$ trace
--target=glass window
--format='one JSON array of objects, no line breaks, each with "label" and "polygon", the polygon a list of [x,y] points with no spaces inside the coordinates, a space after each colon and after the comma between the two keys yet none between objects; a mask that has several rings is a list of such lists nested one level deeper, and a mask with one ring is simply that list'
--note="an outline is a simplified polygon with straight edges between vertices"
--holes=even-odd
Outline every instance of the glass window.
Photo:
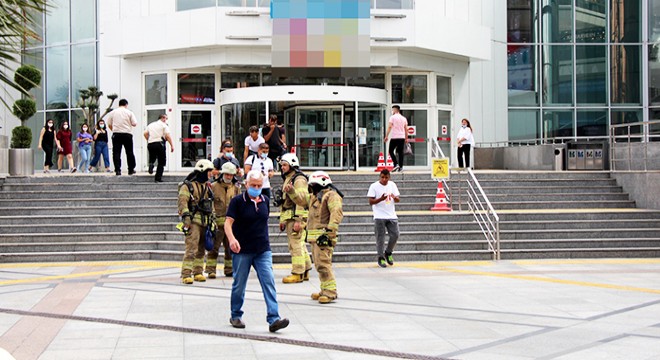
[{"label": "glass window", "polygon": [[270,5],[270,0],[259,0],[258,2],[258,6],[261,7],[269,7]]},{"label": "glass window", "polygon": [[541,137],[539,126],[539,115],[537,110],[509,110],[508,117],[509,140],[527,140],[536,139]]},{"label": "glass window", "polygon": [[[53,119],[56,127],[59,131],[61,124],[65,121],[69,122],[69,112],[68,110],[64,110],[62,111],[49,111],[45,112],[45,118],[48,119]],[[73,128],[72,131],[73,133]]]},{"label": "glass window", "polygon": [[606,0],[576,0],[576,22],[575,27],[576,35],[576,42],[589,43],[601,43],[606,41],[607,9]]},{"label": "glass window", "polygon": [[641,0],[610,0],[610,24],[611,42],[620,43],[631,43],[640,42],[641,24]]},{"label": "glass window", "polygon": [[507,49],[508,55],[508,93],[509,105],[538,105],[538,94],[536,76],[536,67],[535,46],[530,46],[508,45]]},{"label": "glass window", "polygon": [[589,137],[594,136],[605,136],[609,133],[608,129],[609,123],[607,113],[606,111],[597,111],[587,110],[589,111],[577,110],[577,136]]},{"label": "glass window", "polygon": [[548,110],[543,112],[543,126],[544,138],[574,137],[573,110]]},{"label": "glass window", "polygon": [[80,100],[79,94],[81,89],[87,89],[89,86],[96,85],[96,74],[95,65],[96,61],[95,43],[89,43],[87,44],[75,45],[71,47],[72,79],[72,103],[77,104]]},{"label": "glass window", "polygon": [[[243,3],[246,0],[218,0],[218,6],[230,6],[237,7],[244,6]],[[254,0],[247,0],[248,5],[254,5]]]},{"label": "glass window", "polygon": [[46,107],[49,109],[66,109],[69,105],[69,55],[68,46],[60,46],[47,48],[46,57]]},{"label": "glass window", "polygon": [[[648,128],[648,131],[649,141],[660,142],[660,124],[650,124]],[[660,109],[655,108],[657,109],[649,109],[649,121],[660,120]]]},{"label": "glass window", "polygon": [[437,93],[437,104],[452,104],[452,98],[451,77],[438,76],[436,77]]},{"label": "glass window", "polygon": [[641,84],[641,47],[632,45],[617,45],[611,47],[611,61],[610,65],[611,89],[611,100],[613,104],[641,104],[641,98],[640,94]]},{"label": "glass window", "polygon": [[239,73],[223,72],[221,75],[221,88],[225,89],[238,88],[254,87],[259,86],[259,73]]},{"label": "glass window", "polygon": [[178,104],[215,104],[215,78],[214,74],[178,74]]},{"label": "glass window", "polygon": [[96,22],[96,18],[95,1],[83,0],[71,0],[71,25],[71,32],[72,42],[75,42],[83,40],[96,40],[96,30],[95,26]]},{"label": "glass window", "polygon": [[648,66],[649,72],[649,102],[652,104],[660,104],[660,44],[654,44],[648,46],[649,50],[649,62]]},{"label": "glass window", "polygon": [[543,88],[544,104],[549,105],[571,105],[573,101],[572,92],[573,94],[573,69],[572,46],[552,46],[548,45],[543,47],[543,57],[542,61],[543,67],[543,80],[544,78]]},{"label": "glass window", "polygon": [[649,42],[656,42],[660,41],[660,1],[649,1]]},{"label": "glass window", "polygon": [[[162,108],[164,109],[153,109],[147,110],[147,124],[149,124],[153,122],[158,120],[160,116],[164,114],[167,115],[166,109]],[[173,120],[170,117],[168,121],[169,121]]]},{"label": "glass window", "polygon": [[[427,145],[426,139],[428,138],[427,129],[427,110],[401,110],[401,114],[406,118],[409,126],[416,126],[416,134],[414,138],[409,137],[409,141],[411,144],[413,155],[405,155],[404,160],[404,165],[411,166],[424,166],[428,164]],[[420,139],[419,142],[412,140],[414,139]]]},{"label": "glass window", "polygon": [[[611,114],[611,118],[610,123],[613,125],[641,122],[643,120],[643,114],[641,109],[612,109]],[[628,127],[621,127],[615,129],[615,135],[622,136],[628,135]],[[642,133],[642,126],[630,126],[630,135],[638,135]],[[617,142],[620,142],[620,139],[617,139]]]},{"label": "glass window", "polygon": [[531,0],[507,0],[507,41],[510,43],[528,43],[535,42],[536,36],[536,19],[538,19],[536,7],[537,1]]},{"label": "glass window", "polygon": [[[75,142],[75,138],[77,134],[81,131],[81,127],[84,123],[88,123],[82,110],[76,109],[71,111],[71,120],[70,122],[73,139]],[[94,126],[93,124],[92,127]]]},{"label": "glass window", "polygon": [[167,104],[167,74],[154,74],[150,75],[145,75],[145,93],[146,105]]},{"label": "glass window", "polygon": [[31,27],[37,36],[36,38],[31,38],[33,37],[28,38],[27,48],[38,46],[44,46],[44,41],[43,37],[44,33],[43,21],[44,13],[42,12],[38,12],[33,10],[29,10],[28,14],[32,19],[34,23]]},{"label": "glass window", "polygon": [[61,44],[69,42],[70,20],[69,15],[69,0],[54,0],[49,2],[50,6],[46,15],[46,41],[47,45]]},{"label": "glass window", "polygon": [[606,46],[576,46],[576,101],[580,104],[600,104],[605,105],[607,101],[607,73]]},{"label": "glass window", "polygon": [[385,89],[385,74],[371,74],[370,78],[363,79],[365,78],[348,78],[348,86],[357,86],[373,88],[381,89]]},{"label": "glass window", "polygon": [[556,43],[571,42],[573,38],[572,36],[573,26],[572,0],[543,0],[543,3],[541,11],[542,15],[542,41],[548,43]]},{"label": "glass window", "polygon": [[216,0],[176,0],[176,11],[182,11],[202,8],[215,7],[216,5]]},{"label": "glass window", "polygon": [[40,86],[34,88],[30,90],[30,94],[33,96],[35,101],[37,105],[37,110],[44,110],[44,97],[43,92],[45,79],[43,77],[43,49],[35,49],[33,50],[29,50],[24,52],[22,58],[22,64],[28,65],[29,64],[33,65],[42,72],[42,80]]},{"label": "glass window", "polygon": [[375,0],[375,7],[374,5],[374,1],[372,1],[372,8],[383,9],[413,9],[413,0]]},{"label": "glass window", "polygon": [[396,104],[399,103],[428,103],[427,89],[428,87],[426,75],[392,75],[392,102]]}]

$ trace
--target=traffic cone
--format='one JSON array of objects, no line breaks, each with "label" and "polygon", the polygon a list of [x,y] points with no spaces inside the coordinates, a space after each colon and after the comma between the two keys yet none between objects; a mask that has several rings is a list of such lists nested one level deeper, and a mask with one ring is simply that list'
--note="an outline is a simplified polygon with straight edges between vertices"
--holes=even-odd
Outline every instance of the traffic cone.
[{"label": "traffic cone", "polygon": [[434,211],[452,211],[451,207],[450,207],[446,197],[446,194],[443,188],[442,184],[443,183],[439,181],[436,195],[434,207],[433,207],[429,210]]},{"label": "traffic cone", "polygon": [[380,152],[379,155],[377,166],[377,168],[373,171],[378,172],[379,172],[385,169],[386,169],[385,161],[384,159],[383,152]]},{"label": "traffic cone", "polygon": [[387,170],[392,171],[394,167],[393,162],[391,158],[388,153],[386,166]]},{"label": "traffic cone", "polygon": [[296,150],[295,146],[291,146],[290,150],[290,154],[291,153],[295,155],[296,154]]}]

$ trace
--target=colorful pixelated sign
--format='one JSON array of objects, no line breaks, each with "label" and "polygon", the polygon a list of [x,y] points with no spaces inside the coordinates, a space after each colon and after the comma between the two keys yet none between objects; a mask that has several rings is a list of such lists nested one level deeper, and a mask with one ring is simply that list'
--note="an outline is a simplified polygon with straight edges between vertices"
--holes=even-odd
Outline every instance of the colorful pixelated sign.
[{"label": "colorful pixelated sign", "polygon": [[271,16],[273,25],[272,46],[272,72],[275,77],[299,76],[304,77],[368,77],[370,64],[370,0],[271,0]]}]

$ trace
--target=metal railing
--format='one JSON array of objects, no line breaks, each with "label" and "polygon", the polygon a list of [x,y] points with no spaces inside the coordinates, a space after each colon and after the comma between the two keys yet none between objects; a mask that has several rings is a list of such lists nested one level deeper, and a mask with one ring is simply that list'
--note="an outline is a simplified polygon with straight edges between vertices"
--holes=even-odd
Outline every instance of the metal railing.
[{"label": "metal railing", "polygon": [[[466,180],[467,188],[467,204],[482,232],[488,244],[489,251],[493,253],[493,260],[500,260],[500,219],[471,169],[467,167],[467,176]],[[432,156],[437,157],[445,157],[443,152],[436,139],[432,138]],[[445,180],[441,180],[451,206],[454,205],[452,193],[452,189]],[[463,199],[462,192],[463,194],[462,179],[458,183],[458,202],[459,210],[462,210]],[[459,176],[462,170],[458,170]]]},{"label": "metal railing", "polygon": [[[660,120],[638,122],[610,125],[609,136],[609,151],[610,167],[611,171],[633,171],[633,162],[643,164],[638,170],[649,171],[649,161],[651,158],[649,155],[649,142],[660,142]],[[623,154],[623,157],[617,157],[617,154]],[[625,148],[625,151],[616,151]],[[619,164],[623,165],[617,168]]]}]

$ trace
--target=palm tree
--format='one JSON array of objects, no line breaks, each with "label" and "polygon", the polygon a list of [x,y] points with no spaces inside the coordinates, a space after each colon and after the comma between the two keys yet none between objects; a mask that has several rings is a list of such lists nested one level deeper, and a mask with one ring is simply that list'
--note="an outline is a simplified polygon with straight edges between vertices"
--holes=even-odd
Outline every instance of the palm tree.
[{"label": "palm tree", "polygon": [[[20,64],[20,56],[24,41],[30,38],[38,39],[39,35],[34,30],[35,20],[35,16],[40,16],[48,5],[48,0],[0,0],[0,84],[16,89],[23,95],[29,96],[29,93],[15,81],[15,79],[7,74],[7,69],[13,64]],[[4,98],[0,98],[3,104],[8,107],[10,107]]]}]

